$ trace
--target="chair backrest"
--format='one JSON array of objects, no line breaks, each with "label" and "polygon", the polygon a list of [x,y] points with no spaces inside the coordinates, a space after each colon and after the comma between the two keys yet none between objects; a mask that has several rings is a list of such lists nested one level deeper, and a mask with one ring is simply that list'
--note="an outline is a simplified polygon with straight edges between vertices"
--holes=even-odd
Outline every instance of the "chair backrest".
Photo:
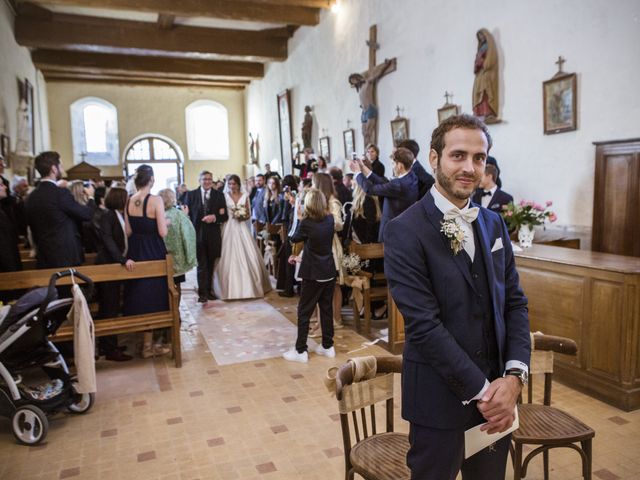
[{"label": "chair backrest", "polygon": [[350,253],[354,253],[358,255],[362,260],[371,259],[384,258],[384,243],[379,243],[359,244],[352,242],[349,248]]},{"label": "chair backrest", "polygon": [[530,374],[528,386],[528,403],[532,403],[533,391],[533,375],[538,374],[544,374],[544,391],[543,404],[549,406],[551,403],[551,395],[553,368],[554,352],[574,356],[577,354],[577,347],[576,342],[568,338],[535,333],[531,335],[531,340],[532,348],[530,366]]},{"label": "chair backrest", "polygon": [[354,434],[356,443],[378,433],[376,418],[376,404],[385,402],[386,408],[386,432],[392,432],[394,427],[394,404],[393,373],[401,373],[402,367],[402,357],[394,357],[390,356],[380,357],[376,356],[376,376],[366,380],[354,380],[354,362],[348,362],[340,367],[336,376],[336,396],[338,401],[345,457],[345,462],[347,471],[351,469],[350,454],[352,446],[352,433]]}]

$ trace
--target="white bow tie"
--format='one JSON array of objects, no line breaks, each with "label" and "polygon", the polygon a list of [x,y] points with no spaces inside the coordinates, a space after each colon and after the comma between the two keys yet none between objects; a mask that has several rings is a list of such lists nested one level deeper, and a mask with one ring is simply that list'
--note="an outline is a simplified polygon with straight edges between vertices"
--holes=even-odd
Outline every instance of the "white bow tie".
[{"label": "white bow tie", "polygon": [[456,207],[454,207],[444,214],[444,219],[449,220],[459,218],[469,223],[471,223],[476,220],[479,212],[479,208],[475,207],[469,208],[464,211],[462,211]]}]

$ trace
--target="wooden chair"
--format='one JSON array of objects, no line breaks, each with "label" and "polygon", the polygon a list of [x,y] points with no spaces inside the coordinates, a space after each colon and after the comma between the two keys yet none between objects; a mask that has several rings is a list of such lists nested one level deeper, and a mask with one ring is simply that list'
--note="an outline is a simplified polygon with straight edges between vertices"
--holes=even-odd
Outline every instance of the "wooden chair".
[{"label": "wooden chair", "polygon": [[[381,283],[385,285],[372,287],[363,290],[364,316],[364,334],[371,334],[371,319],[372,315],[371,308],[371,303],[374,301],[387,300],[388,294],[384,272],[376,272],[370,279],[370,281]],[[362,244],[358,244],[351,242],[349,249],[350,253],[355,253],[363,260],[369,260],[382,259],[384,256],[384,244],[380,243]],[[354,301],[352,305],[356,330],[360,333],[360,312]]]},{"label": "wooden chair", "polygon": [[[592,440],[595,435],[594,430],[564,411],[551,406],[551,393],[554,352],[575,356],[577,352],[577,345],[572,339],[539,334],[535,334],[532,341],[531,373],[544,373],[544,396],[542,405],[532,403],[533,384],[531,375],[528,388],[528,403],[518,405],[520,427],[512,435],[512,452],[514,467],[514,480],[519,480],[526,476],[527,467],[532,458],[541,453],[543,453],[544,479],[549,480],[549,450],[553,448],[572,448],[580,454],[582,462],[582,475],[585,480],[590,480],[592,472]],[[539,445],[522,460],[524,444]]]},{"label": "wooden chair", "polygon": [[[375,357],[377,362],[377,376],[373,379],[354,382],[354,364],[349,362],[341,366],[336,376],[336,396],[339,403],[339,407],[345,457],[345,480],[353,480],[355,472],[367,480],[401,480],[410,478],[410,472],[406,464],[406,457],[409,447],[408,435],[394,432],[394,412],[393,373],[400,373],[402,368],[402,357]],[[376,422],[376,402],[386,404],[386,431],[378,434]],[[352,444],[352,432],[352,425],[356,443]]]}]

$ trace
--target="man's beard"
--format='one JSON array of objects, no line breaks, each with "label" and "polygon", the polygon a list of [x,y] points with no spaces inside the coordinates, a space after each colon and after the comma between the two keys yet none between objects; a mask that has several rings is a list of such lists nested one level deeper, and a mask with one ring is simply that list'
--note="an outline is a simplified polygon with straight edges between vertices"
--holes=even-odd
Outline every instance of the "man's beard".
[{"label": "man's beard", "polygon": [[[468,200],[479,185],[480,181],[479,177],[475,175],[458,175],[455,177],[451,177],[444,174],[441,168],[437,168],[435,173],[438,184],[449,194],[455,198],[461,200]],[[454,184],[456,178],[465,178],[474,181],[474,187],[468,192],[461,189],[455,189]]]}]

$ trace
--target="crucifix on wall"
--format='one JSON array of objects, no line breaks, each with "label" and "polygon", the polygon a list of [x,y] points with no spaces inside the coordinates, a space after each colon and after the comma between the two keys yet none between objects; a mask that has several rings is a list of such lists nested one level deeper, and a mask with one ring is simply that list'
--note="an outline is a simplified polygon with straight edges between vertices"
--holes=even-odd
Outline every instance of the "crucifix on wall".
[{"label": "crucifix on wall", "polygon": [[377,144],[377,127],[378,111],[376,95],[376,83],[383,76],[396,70],[396,58],[387,59],[382,63],[376,66],[376,51],[379,47],[377,40],[377,27],[374,25],[370,27],[369,38],[367,42],[369,49],[369,66],[368,70],[362,73],[354,73],[349,76],[349,84],[358,91],[362,111],[361,118],[364,143],[365,147],[370,144]]}]

